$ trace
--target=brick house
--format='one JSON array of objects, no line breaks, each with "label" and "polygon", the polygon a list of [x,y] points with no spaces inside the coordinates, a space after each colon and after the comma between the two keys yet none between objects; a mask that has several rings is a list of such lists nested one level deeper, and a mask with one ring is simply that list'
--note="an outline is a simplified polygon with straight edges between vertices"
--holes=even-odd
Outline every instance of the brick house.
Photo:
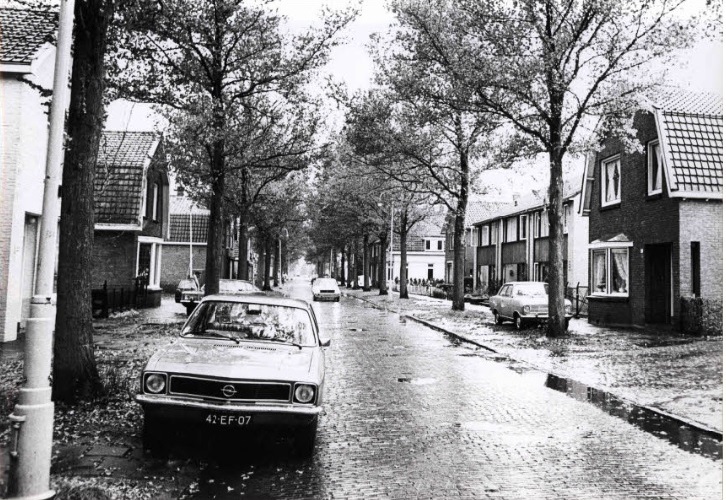
[{"label": "brick house", "polygon": [[[445,215],[441,212],[435,212],[430,216],[414,225],[407,236],[407,274],[409,279],[430,280],[443,280],[445,273],[445,252],[444,248],[445,238],[442,231],[445,221]],[[391,261],[389,255],[386,255],[387,275],[389,279],[400,279],[401,248],[399,235],[394,233],[392,253],[393,257],[393,273],[391,277]],[[381,247],[380,241],[376,240],[370,245],[371,277],[373,281],[377,281]]]},{"label": "brick house", "polygon": [[200,277],[200,282],[203,283],[203,274],[206,263],[207,238],[209,219],[209,210],[198,205],[189,198],[179,193],[170,197],[168,233],[164,234],[163,251],[164,258],[161,267],[161,277],[160,286],[167,291],[173,291],[181,279],[188,277],[191,271]]},{"label": "brick house", "polygon": [[167,229],[169,213],[169,192],[167,170],[167,162],[159,136],[150,132],[105,131],[101,140],[94,183],[95,213],[93,287],[100,288],[106,283],[109,288],[132,290],[137,276],[144,276],[148,286],[147,302],[143,306],[152,307],[160,305],[161,295],[160,281],[162,264],[163,237]]},{"label": "brick house", "polygon": [[0,8],[0,171],[0,296],[0,342],[16,340],[19,329],[23,328],[29,313],[30,299],[34,291],[38,232],[42,209],[48,130],[48,115],[39,88],[50,91],[52,87],[55,53],[53,42],[57,28],[57,14],[23,9]]},{"label": "brick house", "polygon": [[[476,267],[476,254],[477,240],[475,236],[476,233],[474,223],[486,219],[497,210],[503,207],[504,204],[500,202],[489,202],[482,198],[471,198],[468,204],[464,222],[465,240],[465,252],[464,273],[467,288],[474,286],[474,270]],[[448,214],[443,230],[445,237],[445,283],[453,283],[454,241],[454,218],[452,214]],[[472,280],[470,285],[468,280]],[[477,283],[482,282],[479,279]]]},{"label": "brick house", "polygon": [[[589,277],[592,293],[589,297],[589,322],[597,324],[633,325],[671,325],[689,330],[721,332],[723,232],[722,195],[722,97],[670,89],[653,98],[633,118],[639,149],[630,153],[616,137],[606,139],[588,163],[583,180],[584,193],[582,213],[589,216]],[[694,329],[691,314],[694,307],[703,312]]]},{"label": "brick house", "polygon": [[[504,206],[484,219],[474,223],[474,237],[476,241],[475,288],[491,294],[496,292],[504,281],[547,281],[549,268],[549,228],[545,196],[546,186],[542,186],[541,190],[532,192]],[[580,184],[581,177],[565,179],[563,197],[564,265],[565,284],[568,290],[587,284],[587,250],[588,220],[577,213],[581,193]]]}]

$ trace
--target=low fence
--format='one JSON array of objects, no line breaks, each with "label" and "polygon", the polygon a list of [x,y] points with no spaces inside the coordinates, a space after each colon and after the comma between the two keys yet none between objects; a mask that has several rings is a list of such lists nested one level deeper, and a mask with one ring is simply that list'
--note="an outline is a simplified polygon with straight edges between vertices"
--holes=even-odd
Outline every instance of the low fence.
[{"label": "low fence", "polygon": [[148,292],[148,286],[145,279],[135,279],[133,285],[127,288],[123,287],[109,289],[105,281],[102,288],[92,290],[92,308],[94,317],[106,318],[112,313],[133,309],[143,308],[145,306]]},{"label": "low fence", "polygon": [[566,290],[565,295],[572,303],[574,317],[579,318],[579,317],[588,315],[588,303],[587,298],[589,294],[589,288],[586,286],[580,286],[579,283],[574,287],[567,287]]}]

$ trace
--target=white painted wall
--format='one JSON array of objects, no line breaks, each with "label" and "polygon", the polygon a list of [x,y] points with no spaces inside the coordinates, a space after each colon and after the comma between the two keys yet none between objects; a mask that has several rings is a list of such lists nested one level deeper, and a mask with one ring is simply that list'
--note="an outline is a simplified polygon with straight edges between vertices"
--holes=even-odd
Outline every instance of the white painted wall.
[{"label": "white painted wall", "polygon": [[[43,188],[48,130],[47,108],[43,106],[38,92],[18,79],[16,74],[0,74],[0,128],[0,143],[2,147],[0,178],[2,185],[2,204],[12,209],[2,226],[2,232],[10,237],[0,240],[0,251],[8,252],[7,268],[0,269],[0,273],[6,274],[0,282],[0,309],[0,314],[4,311],[1,324],[0,341],[10,341],[16,339],[18,323],[25,319],[21,318],[22,300],[22,271],[24,230],[26,214],[40,215],[42,211]],[[46,88],[52,88],[55,49],[49,45],[42,49],[32,67],[33,73],[26,76],[32,81]]]}]

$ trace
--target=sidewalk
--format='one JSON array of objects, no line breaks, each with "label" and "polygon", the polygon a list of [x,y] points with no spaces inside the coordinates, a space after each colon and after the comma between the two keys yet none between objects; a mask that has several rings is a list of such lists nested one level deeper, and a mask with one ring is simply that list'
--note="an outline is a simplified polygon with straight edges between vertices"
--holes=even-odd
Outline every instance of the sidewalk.
[{"label": "sidewalk", "polygon": [[450,301],[415,295],[402,301],[396,292],[382,297],[377,290],[368,291],[345,289],[344,293],[449,333],[462,340],[474,344],[541,371],[606,392],[639,406],[649,408],[707,430],[723,433],[722,399],[723,389],[723,338],[682,336],[669,332],[658,333],[636,329],[603,328],[589,324],[586,319],[571,319],[569,336],[562,338],[548,339],[538,327],[520,332],[516,331],[511,323],[497,326],[488,307],[468,304],[465,311],[452,311]]}]

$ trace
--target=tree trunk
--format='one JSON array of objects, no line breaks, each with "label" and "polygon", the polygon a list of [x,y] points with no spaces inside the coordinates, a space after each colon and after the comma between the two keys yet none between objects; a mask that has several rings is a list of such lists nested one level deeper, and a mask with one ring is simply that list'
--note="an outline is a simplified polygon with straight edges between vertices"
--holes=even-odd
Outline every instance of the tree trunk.
[{"label": "tree trunk", "polygon": [[246,219],[246,214],[240,214],[239,238],[238,267],[238,279],[248,280],[250,279],[248,262],[247,257],[249,252],[248,231]]},{"label": "tree trunk", "polygon": [[352,287],[351,283],[351,279],[355,279],[353,264],[353,258],[352,245],[350,241],[346,247],[347,255],[347,261],[348,267],[346,285],[348,288]]},{"label": "tree trunk", "polygon": [[549,311],[549,316],[547,332],[547,337],[558,337],[566,334],[567,330],[565,311],[565,300],[563,236],[562,217],[563,182],[562,173],[562,155],[551,151],[550,156],[550,175],[548,216],[550,231],[550,236],[548,240],[549,250],[549,267],[550,271],[548,279],[549,287],[548,299]]},{"label": "tree trunk", "polygon": [[360,287],[358,280],[358,277],[361,273],[361,259],[359,259],[359,247],[358,243],[359,241],[358,237],[354,237],[354,256],[355,262],[354,264],[353,289],[358,290]]},{"label": "tree trunk", "polygon": [[363,237],[363,262],[364,284],[363,291],[367,292],[371,290],[370,275],[370,265],[369,242],[369,236],[366,232]]},{"label": "tree trunk", "polygon": [[455,215],[454,228],[454,265],[452,310],[462,311],[465,309],[464,294],[465,241],[464,222],[468,204],[469,186],[469,162],[468,151],[464,141],[461,126],[460,118],[457,117],[456,123],[459,140],[459,157],[461,182]]},{"label": "tree trunk", "polygon": [[257,251],[258,255],[257,266],[256,284],[259,288],[263,288],[264,284],[264,278],[265,246],[261,235],[258,230],[257,235],[258,240],[257,243]]},{"label": "tree trunk", "polygon": [[272,245],[269,237],[265,237],[264,242],[264,251],[265,255],[264,260],[264,278],[262,290],[266,291],[271,291],[270,280],[271,258]]},{"label": "tree trunk", "polygon": [[379,267],[378,278],[379,295],[388,295],[387,283],[386,278],[386,251],[388,239],[388,232],[384,231],[379,233],[380,249]]},{"label": "tree trunk", "polygon": [[281,272],[281,267],[280,263],[281,259],[281,242],[280,238],[275,238],[275,251],[273,269],[273,287],[280,287],[279,279],[279,275]]},{"label": "tree trunk", "polygon": [[399,297],[402,299],[409,299],[407,284],[408,279],[407,272],[407,247],[408,225],[408,210],[405,206],[401,215],[400,238],[400,269],[399,274],[400,278],[399,285]]},{"label": "tree trunk", "polygon": [[213,172],[212,191],[210,206],[209,225],[205,272],[205,295],[217,294],[219,290],[219,282],[222,266],[224,243],[224,222],[223,199],[225,191],[225,178],[224,139],[216,140],[213,146],[212,171]]},{"label": "tree trunk", "polygon": [[106,49],[107,28],[113,15],[114,1],[89,0],[75,3],[74,51],[69,112],[67,126],[68,141],[64,159],[58,263],[57,296],[53,368],[53,399],[58,402],[74,403],[80,400],[89,400],[103,393],[104,389],[98,373],[94,352],[91,293],[92,281],[94,231],[94,181],[97,155],[105,117],[103,99],[105,84],[104,56]]},{"label": "tree trunk", "polygon": [[339,281],[341,285],[345,286],[346,279],[345,278],[346,273],[345,270],[346,270],[345,263],[346,263],[345,258],[345,246],[343,246],[340,250],[341,258],[340,275],[340,279]]}]

